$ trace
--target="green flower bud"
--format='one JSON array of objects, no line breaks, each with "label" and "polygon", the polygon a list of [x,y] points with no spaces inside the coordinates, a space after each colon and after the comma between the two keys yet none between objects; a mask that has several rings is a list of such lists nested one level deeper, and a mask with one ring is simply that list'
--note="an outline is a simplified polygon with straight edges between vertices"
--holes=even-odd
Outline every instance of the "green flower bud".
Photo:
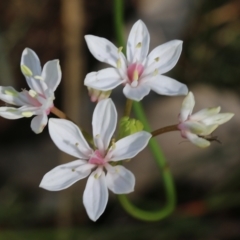
[{"label": "green flower bud", "polygon": [[131,118],[127,117],[123,117],[120,119],[119,130],[119,139],[130,135],[143,130],[143,124],[138,120]]}]

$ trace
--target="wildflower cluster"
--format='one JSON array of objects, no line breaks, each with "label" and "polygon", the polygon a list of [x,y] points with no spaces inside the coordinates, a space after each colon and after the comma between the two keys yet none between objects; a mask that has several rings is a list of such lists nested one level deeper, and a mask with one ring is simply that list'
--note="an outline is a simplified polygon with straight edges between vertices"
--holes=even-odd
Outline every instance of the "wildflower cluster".
[{"label": "wildflower cluster", "polygon": [[[83,196],[83,203],[90,219],[96,221],[105,210],[108,199],[108,189],[117,194],[126,194],[134,191],[135,179],[133,173],[126,169],[122,164],[126,160],[133,158],[146,147],[151,137],[170,130],[170,127],[163,128],[150,133],[143,130],[143,125],[139,120],[124,116],[121,120],[119,133],[113,138],[117,125],[117,110],[110,96],[112,90],[119,85],[123,85],[123,93],[128,100],[140,101],[152,90],[158,94],[172,96],[187,95],[183,101],[179,116],[179,122],[172,129],[180,131],[182,137],[187,139],[194,144],[202,148],[210,145],[211,133],[220,125],[231,119],[234,114],[230,113],[220,113],[220,107],[203,109],[194,114],[192,112],[195,103],[193,93],[189,92],[186,85],[164,75],[176,65],[182,50],[182,41],[178,40],[170,41],[155,48],[148,54],[150,39],[147,27],[140,19],[133,25],[128,38],[126,48],[126,57],[123,53],[123,46],[117,47],[106,39],[90,35],[85,36],[86,42],[90,51],[95,58],[112,66],[97,72],[87,73],[84,83],[88,88],[91,101],[97,102],[92,119],[92,140],[86,139],[79,127],[69,120],[50,117],[48,126],[50,137],[60,150],[76,158],[76,160],[69,163],[60,165],[46,173],[41,182],[39,187],[52,191],[59,191],[67,188],[79,180],[88,177],[87,183]],[[6,106],[0,108],[0,116],[9,119],[16,119],[35,116],[31,122],[31,129],[38,134],[42,132],[48,121],[48,116],[51,112],[57,115],[54,103],[54,92],[61,81],[61,71],[58,60],[53,60],[46,63],[42,70],[38,57],[33,50],[27,48],[22,52],[21,65],[21,70],[26,79],[29,89],[18,92],[12,86],[0,87],[0,100],[5,102]]]}]

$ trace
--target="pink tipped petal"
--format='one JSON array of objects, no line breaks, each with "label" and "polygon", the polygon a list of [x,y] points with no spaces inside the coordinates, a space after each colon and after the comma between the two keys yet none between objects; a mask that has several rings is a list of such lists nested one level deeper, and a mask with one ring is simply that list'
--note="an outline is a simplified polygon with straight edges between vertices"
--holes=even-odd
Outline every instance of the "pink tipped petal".
[{"label": "pink tipped petal", "polygon": [[97,72],[92,72],[86,75],[86,77],[83,84],[89,87],[103,91],[106,91],[114,89],[116,87],[124,82],[126,80],[122,80],[122,79],[117,70],[113,68],[106,68],[108,69],[104,69]]},{"label": "pink tipped petal", "polygon": [[111,160],[112,161],[116,161],[133,158],[135,156],[146,147],[152,135],[149,133],[145,131],[141,131],[121,139],[115,143],[114,147],[112,147],[109,151],[109,156]]},{"label": "pink tipped petal", "polygon": [[31,71],[34,77],[35,76],[41,76],[41,65],[38,57],[36,53],[32,50],[28,48],[25,48],[22,54],[21,61],[21,65],[24,65],[28,67]]},{"label": "pink tipped petal", "polygon": [[43,78],[45,82],[48,87],[49,88],[54,92],[58,86],[60,82],[62,76],[61,69],[59,64],[59,60],[51,60],[53,61],[48,61],[44,66],[43,68],[42,75],[41,75]]},{"label": "pink tipped petal", "polygon": [[150,90],[151,90],[150,86],[149,86],[145,84],[140,84],[136,87],[131,87],[130,84],[126,84],[126,85],[123,90],[124,95],[128,98],[133,100],[138,101],[142,100],[143,98],[144,97],[149,94]]},{"label": "pink tipped petal", "polygon": [[40,184],[40,187],[50,191],[57,191],[65,189],[69,187],[79,180],[80,180],[86,177],[90,174],[92,166],[88,165],[86,161],[81,160],[78,160],[65,164],[60,165],[56,167],[44,175],[44,176]]},{"label": "pink tipped petal", "polygon": [[101,216],[105,209],[107,204],[108,198],[108,191],[106,183],[105,173],[103,171],[100,175],[95,172],[97,171],[95,171],[89,176],[83,196],[83,203],[87,212],[88,215],[91,220],[95,221]]},{"label": "pink tipped petal", "polygon": [[75,124],[68,120],[51,118],[48,125],[49,127],[49,132],[52,139],[59,149],[64,152],[75,157],[84,159],[88,159],[90,154],[92,153],[92,150],[87,143],[78,127]]},{"label": "pink tipped petal", "polygon": [[149,74],[155,72],[153,71],[158,70],[159,74],[163,74],[171,70],[176,64],[180,56],[182,49],[182,41],[178,40],[174,40],[163,44],[159,46],[152,50],[147,59],[147,63],[146,68],[143,74],[143,76],[145,76]]},{"label": "pink tipped petal", "polygon": [[107,185],[108,187],[113,193],[118,194],[126,194],[132,192],[133,192],[135,184],[135,178],[131,171],[127,170],[125,167],[118,165],[119,166],[112,167],[112,170],[107,172],[106,179]]},{"label": "pink tipped petal", "polygon": [[105,38],[98,37],[91,35],[85,35],[85,39],[90,52],[97,60],[107,63],[114,67],[117,67],[117,62],[119,58],[120,58],[125,61],[125,59],[124,55],[120,52],[119,52],[117,47]]},{"label": "pink tipped petal", "polygon": [[209,146],[210,144],[211,143],[207,140],[201,137],[199,137],[195,134],[188,132],[184,133],[186,134],[186,136],[190,142],[191,142],[195,145],[196,145],[201,148],[205,148]]},{"label": "pink tipped petal", "polygon": [[148,30],[145,24],[140,20],[138,20],[133,26],[130,32],[127,43],[127,58],[129,63],[142,62],[144,61],[147,55],[149,50],[149,46],[150,38]]},{"label": "pink tipped petal", "polygon": [[193,92],[189,92],[187,96],[184,99],[182,105],[180,114],[179,118],[181,122],[182,122],[188,119],[188,118],[192,113],[193,107],[194,109],[195,102],[194,97],[192,93]]},{"label": "pink tipped petal", "polygon": [[41,133],[47,124],[48,120],[48,118],[46,114],[42,114],[37,116],[36,116],[32,119],[31,123],[31,127],[32,131],[36,133],[37,134]]},{"label": "pink tipped petal", "polygon": [[[97,104],[93,114],[92,126],[93,128],[93,136],[95,144],[95,146],[97,146],[99,150],[105,151],[108,147],[110,142],[110,140],[116,128],[117,120],[117,112],[114,104],[111,99],[104,99],[106,100],[102,100]],[[100,138],[103,144],[103,146],[99,146],[97,138]]]},{"label": "pink tipped petal", "polygon": [[163,95],[172,96],[185,95],[188,93],[188,89],[186,85],[179,82],[169,77],[161,75],[159,75],[154,77],[149,81],[147,82],[147,86],[148,84],[152,90],[159,94]]},{"label": "pink tipped petal", "polygon": [[19,119],[24,117],[18,109],[13,107],[0,107],[0,116],[4,118],[13,120],[15,119]]}]

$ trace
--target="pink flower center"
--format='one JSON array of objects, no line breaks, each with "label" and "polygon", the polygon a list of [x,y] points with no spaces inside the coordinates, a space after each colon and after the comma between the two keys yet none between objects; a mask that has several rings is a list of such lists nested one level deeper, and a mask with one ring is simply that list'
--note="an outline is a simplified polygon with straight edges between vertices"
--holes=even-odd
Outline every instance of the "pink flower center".
[{"label": "pink flower center", "polygon": [[127,70],[127,74],[130,81],[130,82],[137,81],[140,77],[143,72],[144,68],[144,66],[142,64],[138,63],[134,63],[130,65]]},{"label": "pink flower center", "polygon": [[90,165],[91,164],[100,165],[104,165],[106,163],[105,158],[104,158],[99,150],[96,150],[89,160]]}]

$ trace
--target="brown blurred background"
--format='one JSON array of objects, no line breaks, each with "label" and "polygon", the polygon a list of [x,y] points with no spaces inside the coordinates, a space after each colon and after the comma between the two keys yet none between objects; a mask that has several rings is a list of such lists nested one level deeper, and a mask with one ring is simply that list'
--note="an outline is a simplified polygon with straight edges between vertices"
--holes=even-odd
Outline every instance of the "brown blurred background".
[{"label": "brown blurred background", "polygon": [[[240,239],[240,111],[240,0],[221,0],[217,1],[197,0],[125,0],[125,32],[126,38],[135,20],[142,19],[148,27],[151,37],[150,49],[172,39],[182,39],[184,43],[180,60],[174,69],[167,75],[187,84],[195,95],[196,101],[195,111],[212,106],[222,106],[222,112],[235,112],[235,117],[213,134],[220,138],[222,145],[215,142],[207,149],[201,150],[180,138],[178,131],[157,137],[174,176],[178,198],[177,210],[169,217],[159,222],[147,223],[136,220],[123,211],[115,195],[111,195],[105,212],[96,223],[91,222],[86,215],[82,202],[82,196],[86,181],[82,179],[69,189],[59,192],[49,192],[38,187],[43,175],[57,165],[73,159],[60,152],[50,139],[46,128],[42,134],[36,136],[30,129],[30,119],[22,119],[13,121],[0,118],[0,240],[45,239],[128,239],[132,240],[159,239],[212,239]],[[97,70],[105,66],[93,58],[87,49],[84,39],[84,34],[91,34],[107,38],[114,42],[113,1],[101,0],[9,0],[0,2],[0,86],[14,86],[17,90],[28,88],[19,68],[21,55],[25,47],[33,49],[38,55],[42,63],[54,59],[59,59],[63,74],[62,82],[56,92],[55,105],[66,112],[73,120],[91,132],[91,117],[95,104],[90,103],[87,91],[83,84],[84,77],[88,72]],[[150,153],[146,150],[126,165],[136,174],[136,191],[129,196],[139,206],[146,209],[157,209],[164,205],[165,199],[161,176]],[[158,96],[153,92],[142,101],[153,129],[176,123],[183,98]],[[118,108],[119,118],[122,115],[124,98],[121,87],[113,91],[112,97]]]}]

